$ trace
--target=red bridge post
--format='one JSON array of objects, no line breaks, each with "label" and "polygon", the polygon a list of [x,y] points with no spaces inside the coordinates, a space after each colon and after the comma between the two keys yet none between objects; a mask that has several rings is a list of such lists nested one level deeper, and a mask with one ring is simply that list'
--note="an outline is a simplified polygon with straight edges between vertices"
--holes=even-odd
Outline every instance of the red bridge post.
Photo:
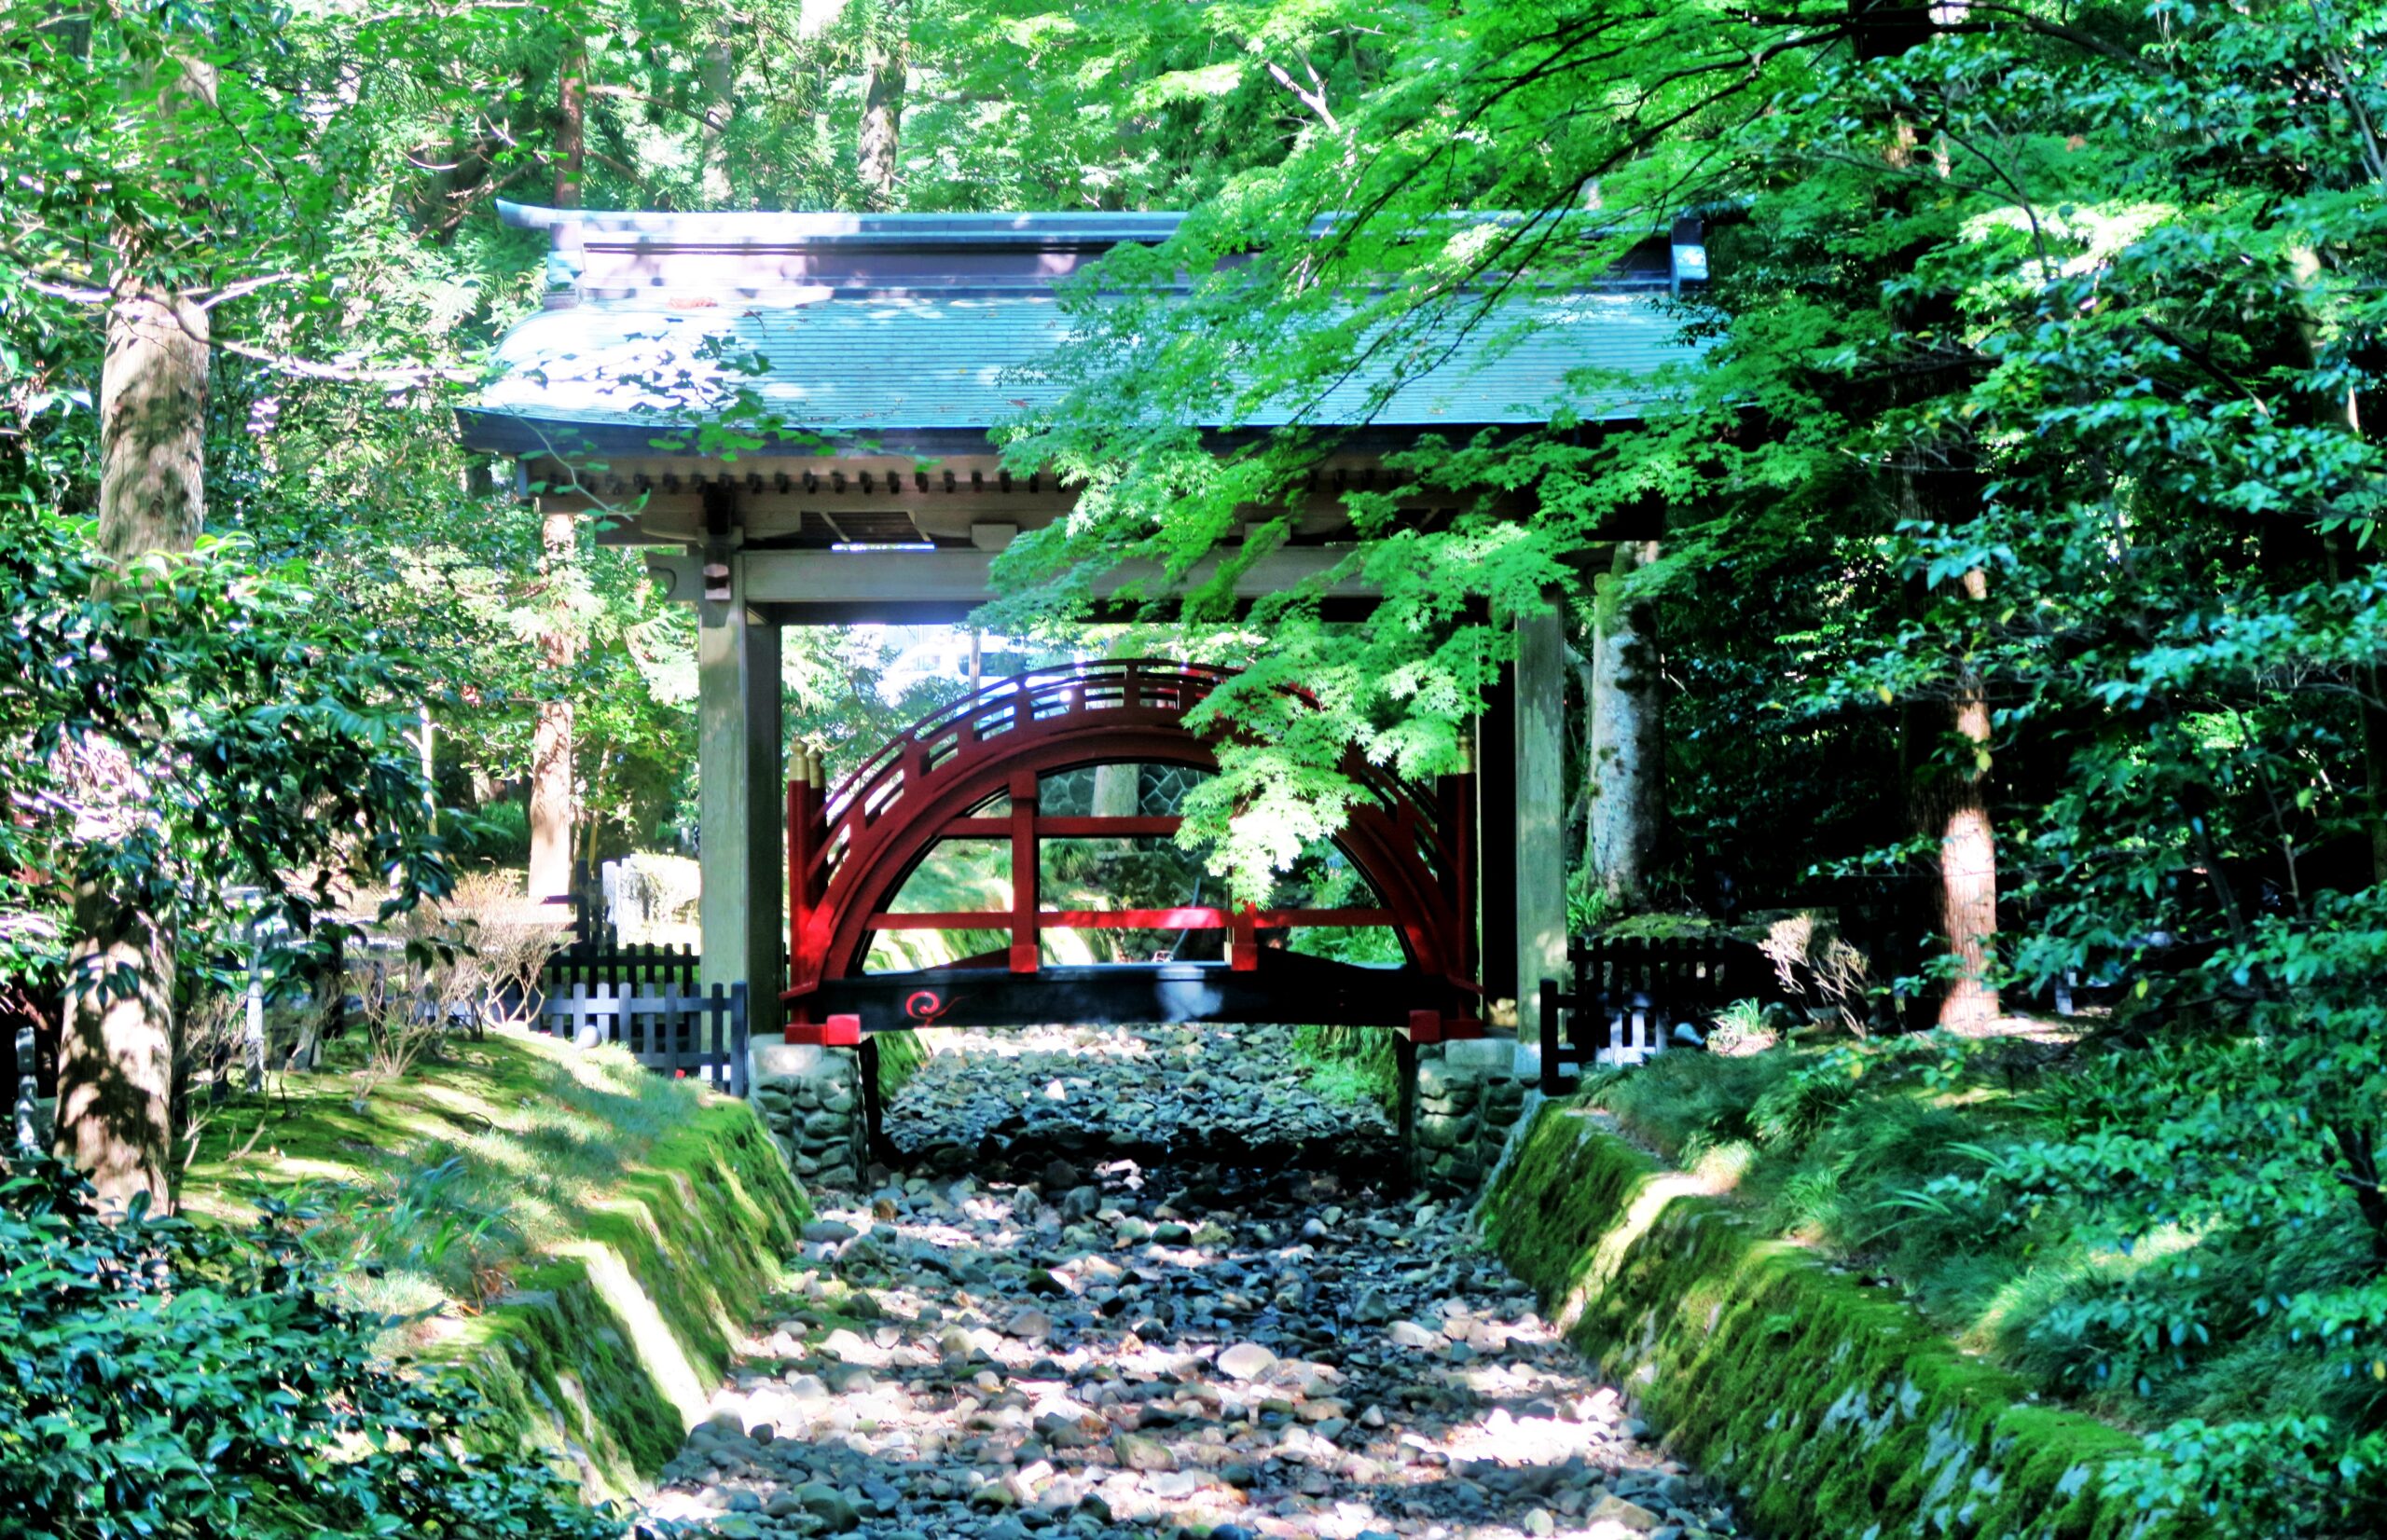
[{"label": "red bridge post", "polygon": [[1031,974],[1039,971],[1041,949],[1039,909],[1041,853],[1038,830],[1039,783],[1034,771],[1014,771],[1010,777],[1013,908],[1009,968],[1014,974]]}]

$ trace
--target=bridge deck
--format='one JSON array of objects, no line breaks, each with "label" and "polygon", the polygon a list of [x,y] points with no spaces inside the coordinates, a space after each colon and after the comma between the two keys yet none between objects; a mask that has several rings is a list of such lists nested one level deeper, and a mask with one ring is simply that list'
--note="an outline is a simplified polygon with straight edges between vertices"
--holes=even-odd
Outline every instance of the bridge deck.
[{"label": "bridge deck", "polygon": [[940,968],[823,980],[806,1001],[817,1018],[854,1017],[870,1031],[924,1024],[1007,1028],[1060,1022],[1096,1024],[1288,1023],[1416,1029],[1425,1015],[1445,1023],[1465,1013],[1452,982],[1410,967],[1366,967],[1292,953],[1262,952],[1258,968],[1237,970],[1222,960],[1045,966],[1033,973],[1016,973],[1006,968]]}]

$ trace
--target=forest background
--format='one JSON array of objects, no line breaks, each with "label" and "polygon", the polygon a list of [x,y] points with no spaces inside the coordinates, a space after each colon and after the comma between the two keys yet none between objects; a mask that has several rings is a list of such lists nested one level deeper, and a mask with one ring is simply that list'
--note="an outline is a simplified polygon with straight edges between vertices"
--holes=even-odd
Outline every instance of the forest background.
[{"label": "forest background", "polygon": [[[2377,555],[2382,241],[2380,7],[2325,0],[1716,4],[1495,0],[1478,5],[594,4],[8,6],[0,23],[0,513],[11,671],[1,682],[0,973],[27,994],[90,942],[153,993],[214,953],[224,891],[255,887],[304,924],[347,864],[410,901],[514,835],[428,814],[409,739],[426,708],[439,736],[435,806],[505,808],[568,705],[582,849],[663,844],[687,796],[691,638],[628,555],[548,529],[455,443],[450,410],[500,332],[538,302],[543,252],[495,220],[496,199],[616,208],[1189,209],[1176,241],[1112,261],[1056,405],[1015,425],[1015,461],[1084,482],[1082,516],[1014,549],[999,626],[1065,637],[1090,576],[1132,556],[1183,572],[1331,442],[1301,425],[1221,462],[1183,427],[1239,403],[1312,393],[1368,356],[1391,387],[1467,331],[1513,329],[1517,296],[1566,290],[1645,234],[1701,219],[1716,278],[1681,316],[1706,365],[1657,387],[1642,431],[1541,433],[1428,447],[1414,464],[1471,506],[1429,535],[1359,497],[1360,566],[1387,600],[1363,626],[1327,626],[1303,593],[1235,625],[1198,589],[1170,643],[1253,666],[1219,708],[1262,726],[1203,804],[1255,812],[1219,850],[1246,887],[1334,820],[1346,745],[1420,775],[1453,767],[1515,613],[1557,602],[1585,660],[1641,650],[1639,734],[1663,723],[1663,804],[1602,810],[1598,740],[1578,749],[1579,919],[1790,888],[1814,871],[1925,873],[1940,887],[1945,1049],[1801,1068],[1803,1096],[1877,1070],[1957,1076],[2011,993],[2069,971],[2129,981],[2114,1024],[2041,1075],[2016,1136],[1977,1159],[1952,1147],[1892,1199],[1944,1228],[2060,1248],[2079,1286],[2016,1328],[2054,1382],[2151,1430],[2148,1500],[2200,1505],[2244,1533],[2376,1520],[2387,1449],[2387,707],[2377,680],[2387,607]],[[791,731],[831,754],[901,720],[846,639],[792,638]],[[133,461],[106,441],[110,358],[195,359]],[[1294,731],[1269,717],[1288,681],[1321,706]],[[1496,517],[1492,492],[1531,494],[1534,518]],[[1646,863],[1599,844],[1622,816]]]}]

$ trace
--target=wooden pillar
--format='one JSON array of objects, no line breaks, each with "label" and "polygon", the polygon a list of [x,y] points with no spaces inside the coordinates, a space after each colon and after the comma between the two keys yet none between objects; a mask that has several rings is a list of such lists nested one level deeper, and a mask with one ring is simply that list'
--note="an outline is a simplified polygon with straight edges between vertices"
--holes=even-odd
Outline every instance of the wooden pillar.
[{"label": "wooden pillar", "polygon": [[784,947],[780,667],[780,629],[751,615],[744,601],[744,557],[732,557],[729,600],[699,606],[698,708],[701,985],[747,983],[751,1030],[758,1036],[780,1025]]},{"label": "wooden pillar", "polygon": [[1041,853],[1037,829],[1039,800],[1038,777],[1033,771],[1014,772],[1010,787],[1012,813],[1011,860],[1013,894],[1013,915],[1009,967],[1013,973],[1038,973],[1041,965],[1040,878]]},{"label": "wooden pillar", "polygon": [[1516,852],[1513,843],[1516,783],[1513,672],[1507,671],[1486,691],[1485,712],[1475,723],[1475,864],[1479,978],[1486,1002],[1518,998],[1516,928]]},{"label": "wooden pillar", "polygon": [[1552,596],[1552,608],[1513,621],[1517,643],[1511,709],[1514,798],[1512,811],[1515,977],[1520,1024],[1533,1019],[1535,991],[1540,979],[1565,981],[1566,958],[1566,887],[1563,776],[1565,743],[1564,689],[1567,667],[1561,613]]}]

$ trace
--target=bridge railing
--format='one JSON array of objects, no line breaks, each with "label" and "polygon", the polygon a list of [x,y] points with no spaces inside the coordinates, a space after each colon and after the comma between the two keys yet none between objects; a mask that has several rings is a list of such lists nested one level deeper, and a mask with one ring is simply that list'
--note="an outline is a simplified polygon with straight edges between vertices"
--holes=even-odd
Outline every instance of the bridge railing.
[{"label": "bridge railing", "polygon": [[810,854],[821,886],[852,844],[850,825],[872,823],[886,816],[915,780],[936,769],[970,743],[994,738],[1041,719],[1085,708],[1149,709],[1181,714],[1208,694],[1226,676],[1225,671],[1196,666],[1131,660],[1055,666],[997,680],[908,728],[821,796],[818,817],[826,835]]}]

